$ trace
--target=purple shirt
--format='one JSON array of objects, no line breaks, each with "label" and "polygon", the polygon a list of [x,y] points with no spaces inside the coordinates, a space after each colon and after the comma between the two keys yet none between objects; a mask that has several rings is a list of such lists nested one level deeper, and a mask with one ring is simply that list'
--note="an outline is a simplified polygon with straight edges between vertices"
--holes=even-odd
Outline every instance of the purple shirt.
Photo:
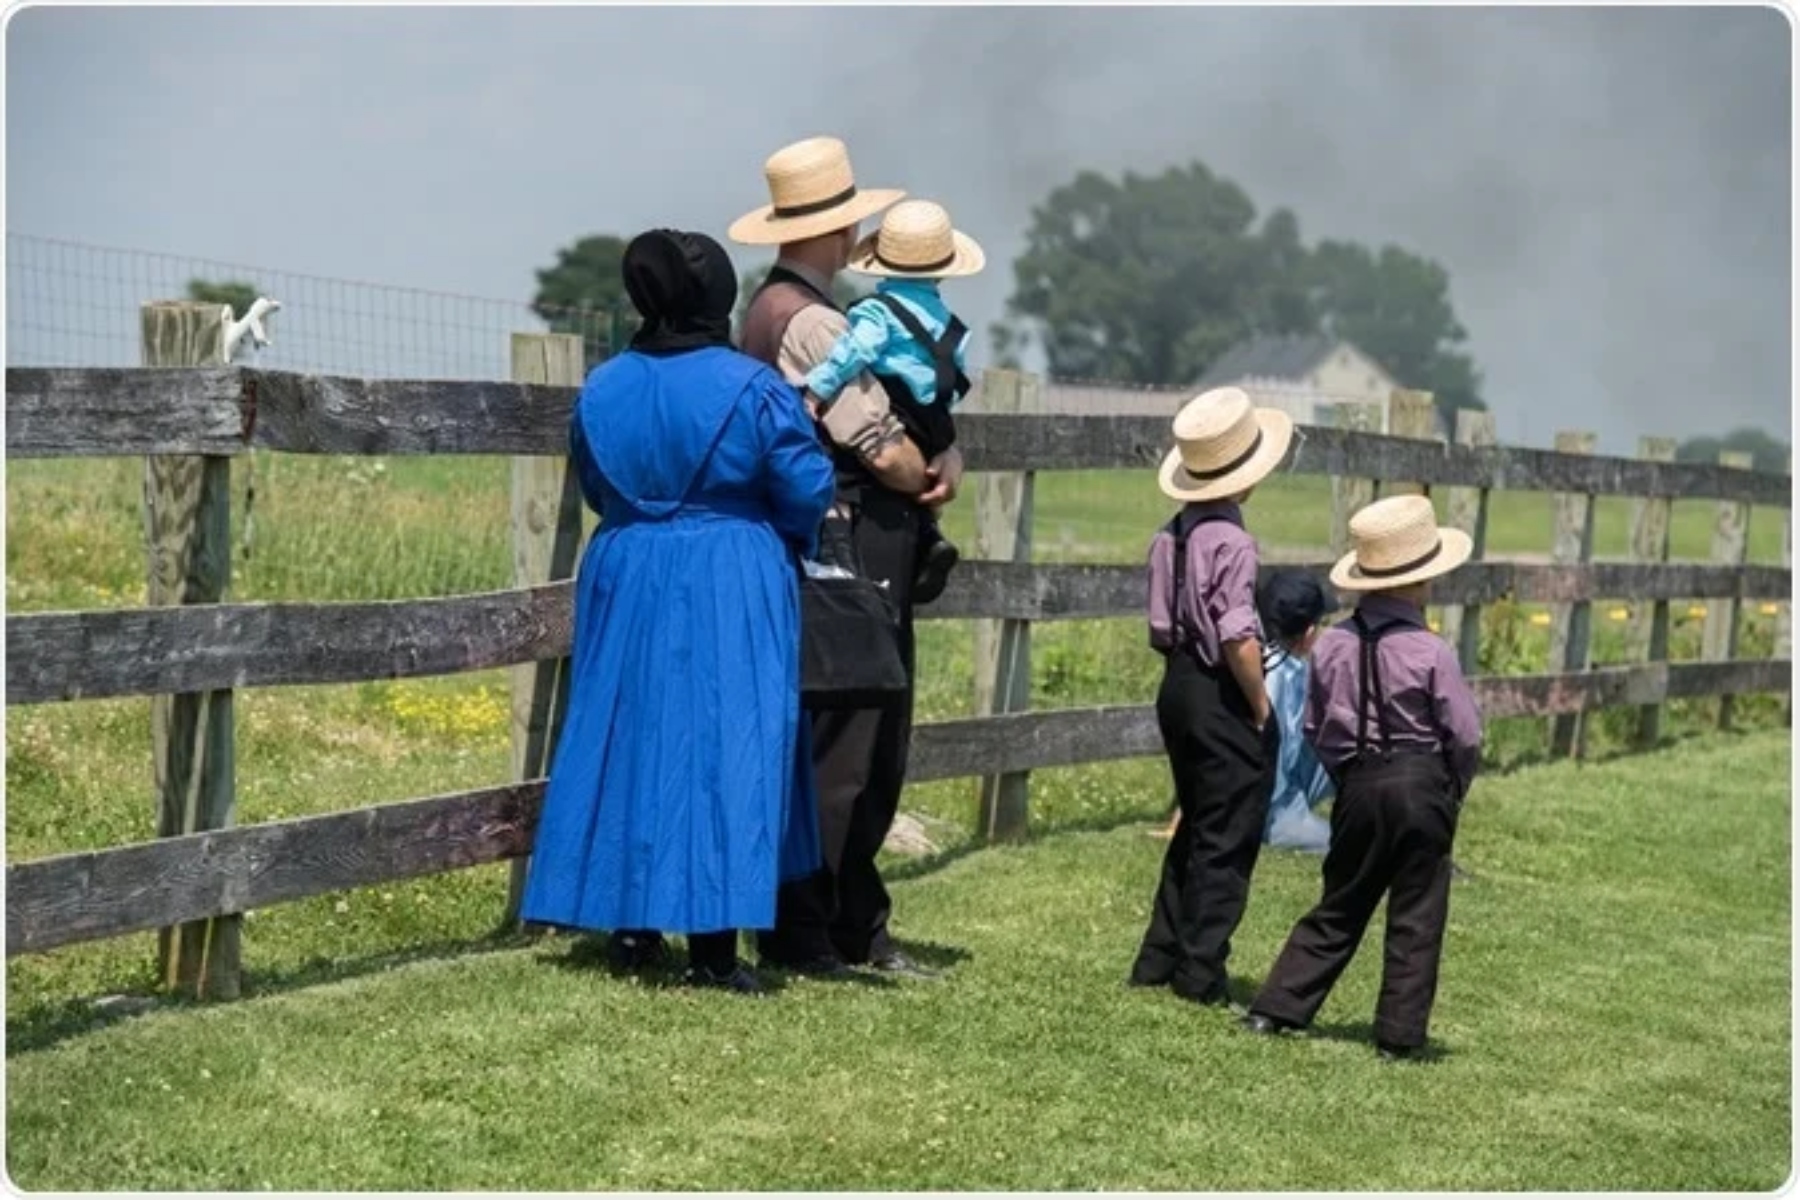
[{"label": "purple shirt", "polygon": [[[1369,593],[1357,606],[1371,629],[1397,620],[1407,627],[1384,635],[1376,647],[1390,744],[1446,749],[1458,796],[1465,796],[1477,770],[1482,731],[1479,713],[1453,652],[1445,641],[1428,630],[1420,608],[1391,596]],[[1335,774],[1355,755],[1361,642],[1352,627],[1342,625],[1323,631],[1312,650],[1310,684],[1303,731],[1325,766]],[[1378,745],[1379,729],[1374,711],[1368,714],[1366,736],[1372,748]]]},{"label": "purple shirt", "polygon": [[1188,535],[1178,634],[1172,615],[1175,539],[1166,526],[1153,537],[1148,557],[1148,614],[1151,646],[1166,653],[1184,640],[1194,645],[1200,661],[1211,668],[1221,664],[1221,644],[1260,636],[1254,598],[1259,557],[1254,539],[1245,531],[1238,504],[1228,500],[1189,503],[1186,512],[1221,517],[1193,526]]}]

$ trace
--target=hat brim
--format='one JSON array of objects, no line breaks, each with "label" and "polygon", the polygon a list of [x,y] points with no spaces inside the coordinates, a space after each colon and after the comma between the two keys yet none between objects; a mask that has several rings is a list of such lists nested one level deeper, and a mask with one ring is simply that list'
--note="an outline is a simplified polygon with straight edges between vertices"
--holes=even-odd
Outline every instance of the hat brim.
[{"label": "hat brim", "polygon": [[1437,553],[1428,561],[1414,570],[1398,575],[1368,576],[1361,573],[1354,550],[1342,558],[1332,568],[1329,578],[1333,586],[1344,591],[1362,592],[1384,590],[1407,586],[1446,574],[1467,562],[1472,554],[1472,537],[1459,529],[1439,526],[1438,533],[1440,543]]},{"label": "hat brim", "polygon": [[810,239],[852,226],[886,209],[905,197],[906,192],[896,189],[863,189],[840,205],[815,213],[791,217],[776,216],[773,205],[765,205],[738,219],[728,229],[728,238],[735,243],[754,246],[777,245]]},{"label": "hat brim", "polygon": [[924,270],[911,270],[893,266],[881,260],[877,252],[879,230],[861,239],[853,249],[847,265],[847,270],[864,275],[890,278],[937,279],[971,276],[985,268],[985,252],[975,240],[959,231],[952,230],[954,253],[949,263]]},{"label": "hat brim", "polygon": [[1165,495],[1180,501],[1205,501],[1233,496],[1253,486],[1273,471],[1286,455],[1292,439],[1293,423],[1290,415],[1278,409],[1258,407],[1253,410],[1262,434],[1261,445],[1250,459],[1224,476],[1205,480],[1196,479],[1188,473],[1178,446],[1171,450],[1159,468],[1159,486]]}]

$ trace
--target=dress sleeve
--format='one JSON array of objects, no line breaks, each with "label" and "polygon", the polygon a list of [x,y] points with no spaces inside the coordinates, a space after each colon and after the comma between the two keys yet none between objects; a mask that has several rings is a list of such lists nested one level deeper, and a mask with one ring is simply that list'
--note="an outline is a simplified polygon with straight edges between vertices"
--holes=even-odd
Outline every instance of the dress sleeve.
[{"label": "dress sleeve", "polygon": [[797,390],[770,372],[762,381],[757,399],[757,426],[768,499],[776,530],[804,556],[816,553],[816,534],[834,496],[834,469],[829,455],[820,441]]}]

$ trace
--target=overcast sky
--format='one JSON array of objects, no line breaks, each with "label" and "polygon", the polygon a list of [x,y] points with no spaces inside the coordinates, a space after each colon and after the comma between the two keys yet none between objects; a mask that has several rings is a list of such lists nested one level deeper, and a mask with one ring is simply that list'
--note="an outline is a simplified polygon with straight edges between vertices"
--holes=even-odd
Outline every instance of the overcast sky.
[{"label": "overcast sky", "polygon": [[7,230],[507,299],[529,299],[536,269],[575,236],[666,224],[714,232],[765,199],[760,162],[783,142],[828,131],[849,141],[860,182],[940,199],[989,252],[988,274],[952,285],[951,299],[977,329],[1000,315],[1033,203],[1081,169],[1153,171],[1196,158],[1240,183],[1261,209],[1291,207],[1306,236],[1395,242],[1444,262],[1504,440],[1547,444],[1555,428],[1598,429],[1605,450],[1630,452],[1639,433],[1690,435],[1753,422],[1789,436],[1791,360],[1791,28],[1776,9],[1332,9],[164,8],[15,9],[5,31]]}]

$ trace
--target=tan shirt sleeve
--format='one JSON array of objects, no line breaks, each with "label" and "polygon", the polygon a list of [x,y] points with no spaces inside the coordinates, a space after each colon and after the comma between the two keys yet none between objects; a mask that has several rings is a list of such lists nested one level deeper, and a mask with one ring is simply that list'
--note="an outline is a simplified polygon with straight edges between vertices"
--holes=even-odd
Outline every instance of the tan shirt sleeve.
[{"label": "tan shirt sleeve", "polygon": [[[865,460],[904,437],[904,430],[890,409],[888,397],[881,385],[866,370],[852,380],[826,409],[820,422],[833,442],[856,453]],[[838,338],[848,331],[848,322],[844,315],[817,303],[798,311],[788,324],[778,351],[778,366],[785,380],[802,389],[807,373],[829,355]]]}]

